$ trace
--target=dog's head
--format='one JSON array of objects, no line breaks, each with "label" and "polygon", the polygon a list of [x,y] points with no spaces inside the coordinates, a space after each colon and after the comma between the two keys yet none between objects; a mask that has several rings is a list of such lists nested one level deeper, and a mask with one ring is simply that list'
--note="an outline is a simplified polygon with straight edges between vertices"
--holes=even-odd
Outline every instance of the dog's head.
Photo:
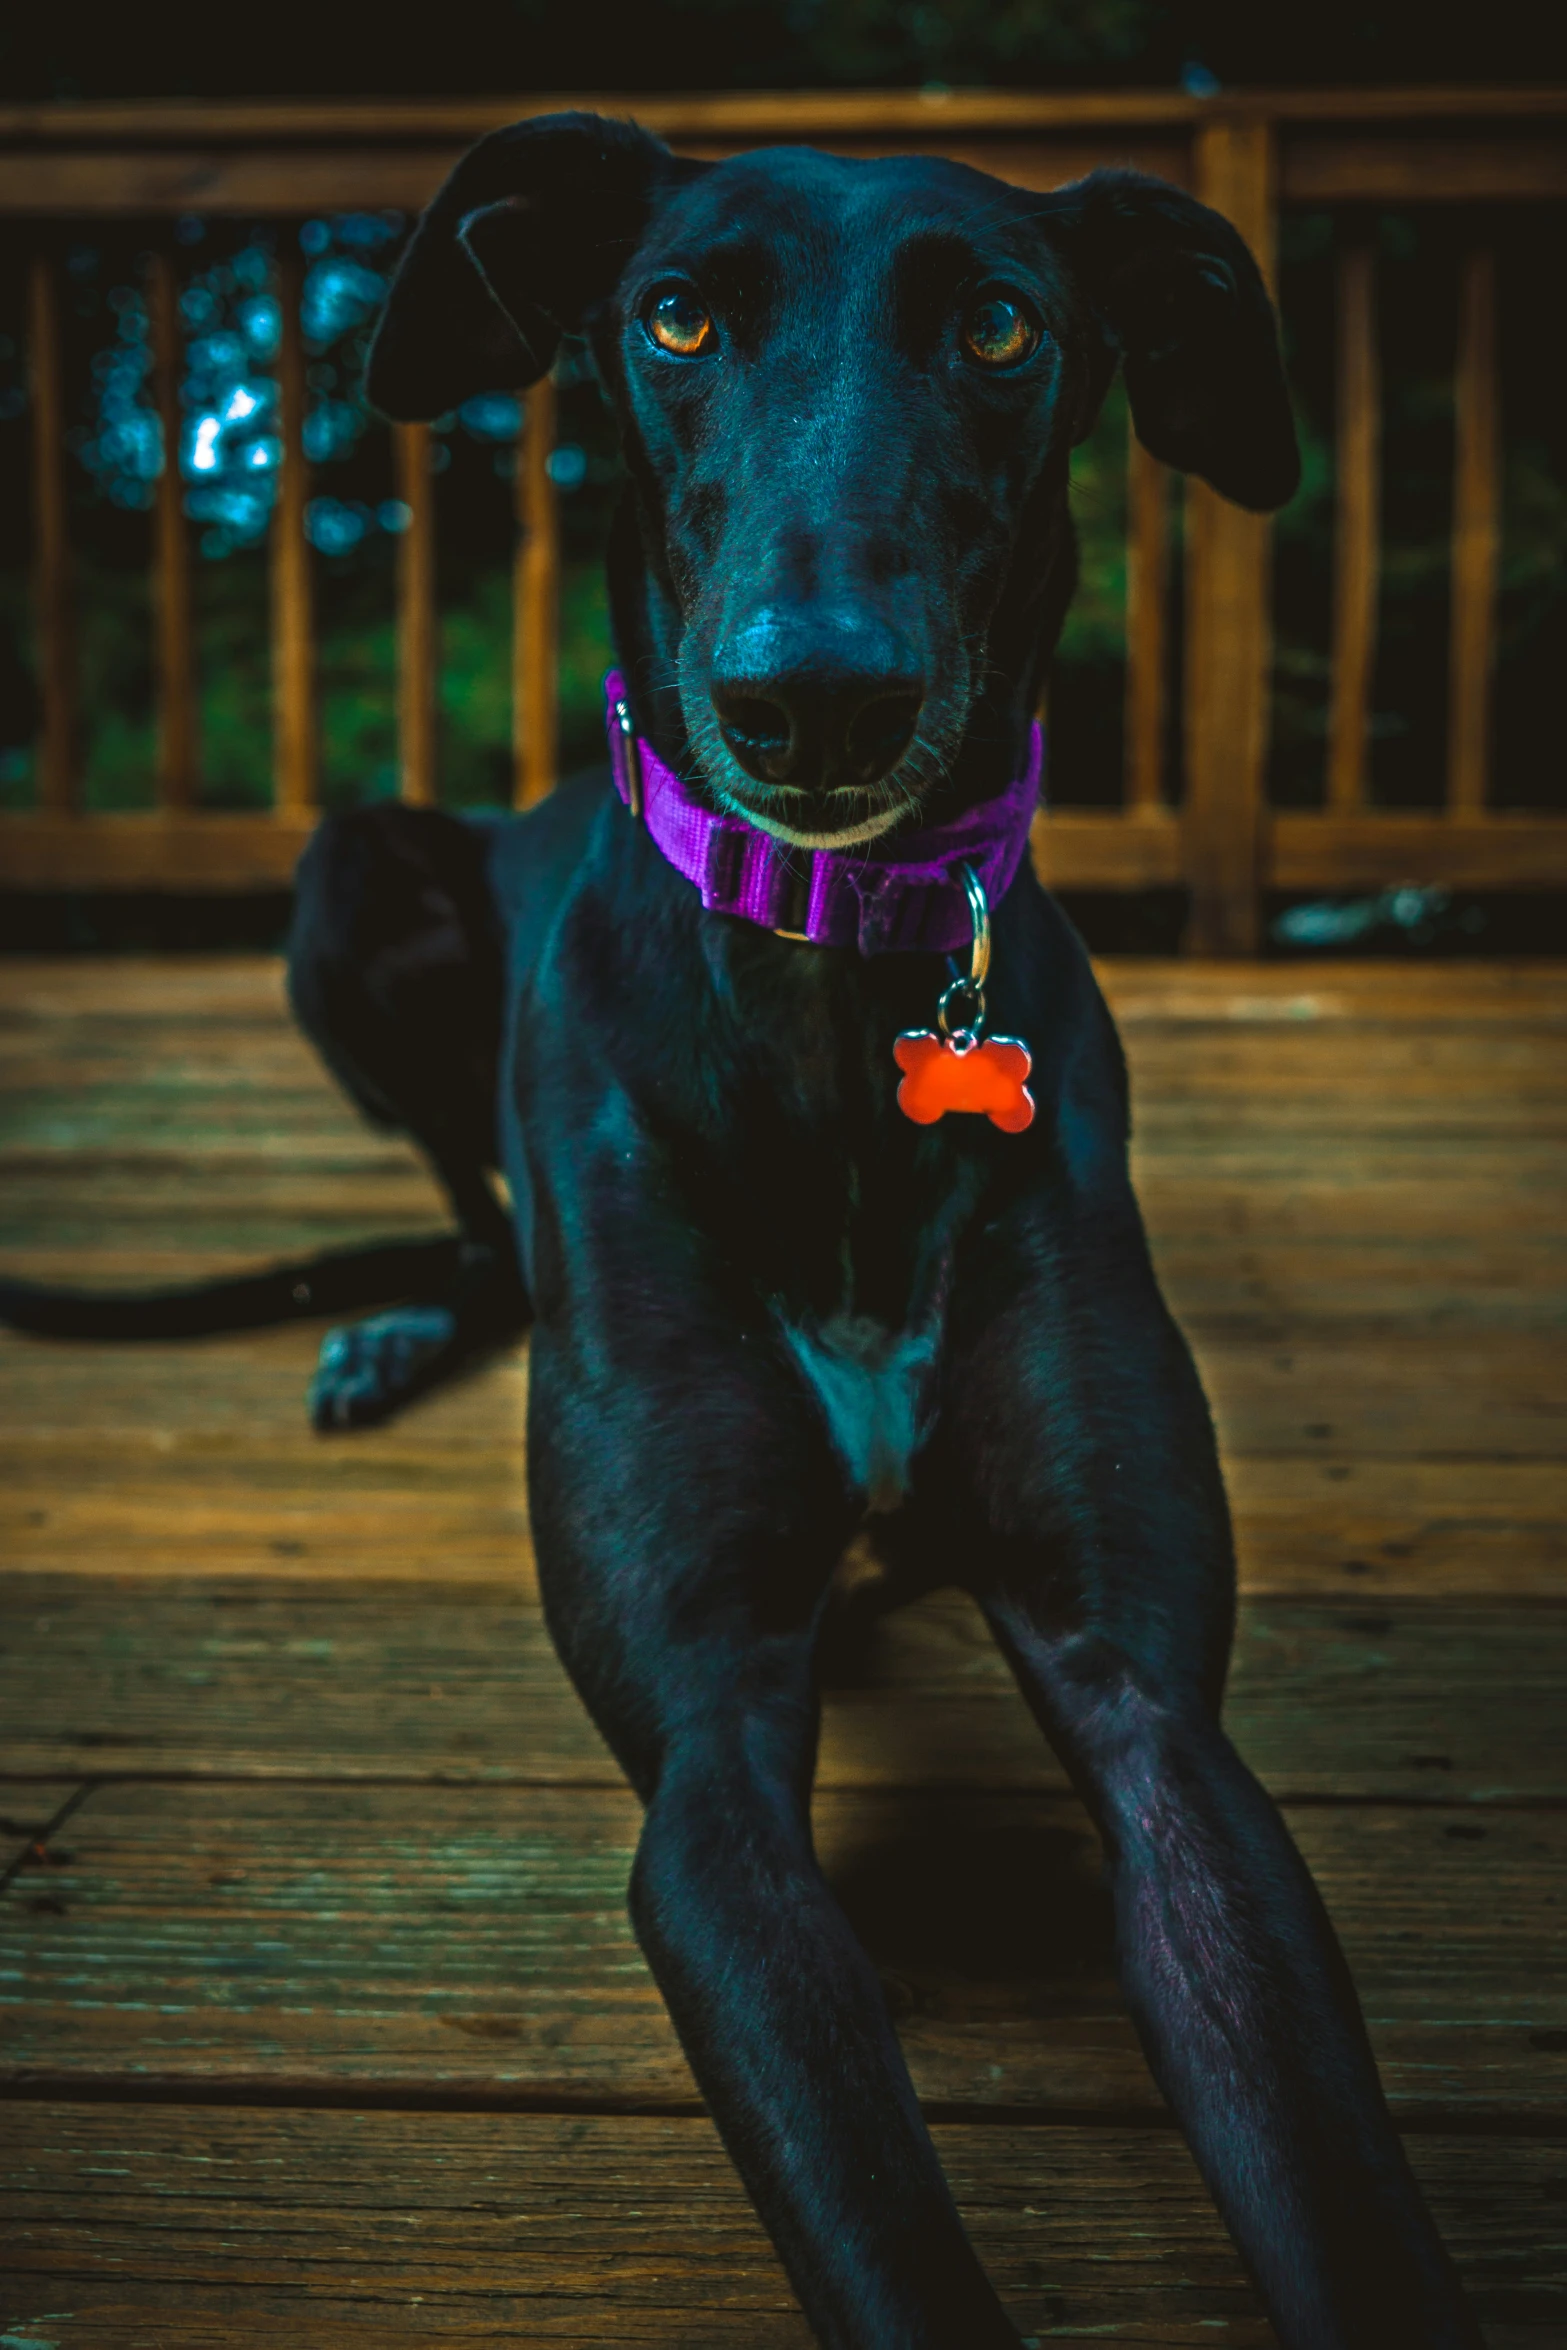
[{"label": "dog's head", "polygon": [[942,159],[850,161],[802,149],[764,150],[710,166],[679,159],[635,125],[561,114],[493,133],[466,157],[427,210],[405,256],[369,361],[369,397],[394,418],[432,418],[481,389],[526,386],[547,371],[563,332],[586,332],[619,422],[640,512],[642,577],[633,616],[642,731],[724,804],[786,839],[868,840],[940,793],[961,762],[987,790],[1011,761],[1070,586],[1067,455],[1089,430],[1119,360],[1144,446],[1249,508],[1276,507],[1293,492],[1299,466],[1272,310],[1252,255],[1224,219],[1167,184],[1115,170],[1040,197]]}]

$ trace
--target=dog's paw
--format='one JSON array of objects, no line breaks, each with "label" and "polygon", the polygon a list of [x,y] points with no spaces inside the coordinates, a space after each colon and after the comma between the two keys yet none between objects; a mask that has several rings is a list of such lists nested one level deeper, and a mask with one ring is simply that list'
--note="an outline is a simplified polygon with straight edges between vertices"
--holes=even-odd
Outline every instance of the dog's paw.
[{"label": "dog's paw", "polygon": [[457,1335],[457,1318],[446,1306],[407,1306],[328,1331],[322,1343],[317,1368],[307,1395],[311,1425],[320,1432],[371,1425],[383,1419],[426,1384],[438,1364],[453,1348]]}]

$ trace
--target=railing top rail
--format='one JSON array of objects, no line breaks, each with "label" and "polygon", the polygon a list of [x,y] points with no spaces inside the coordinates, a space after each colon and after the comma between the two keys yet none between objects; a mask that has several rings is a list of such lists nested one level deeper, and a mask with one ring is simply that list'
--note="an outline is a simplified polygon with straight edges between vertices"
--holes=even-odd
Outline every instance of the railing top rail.
[{"label": "railing top rail", "polygon": [[471,139],[502,123],[573,106],[636,117],[668,138],[752,137],[767,130],[840,135],[887,131],[913,134],[1067,132],[1138,127],[1188,129],[1228,119],[1310,125],[1478,123],[1567,118],[1567,86],[1529,88],[1235,89],[1200,98],[1175,91],[832,90],[701,93],[519,93],[508,96],[428,99],[58,102],[0,105],[0,143],[42,147],[207,142],[217,145]]}]

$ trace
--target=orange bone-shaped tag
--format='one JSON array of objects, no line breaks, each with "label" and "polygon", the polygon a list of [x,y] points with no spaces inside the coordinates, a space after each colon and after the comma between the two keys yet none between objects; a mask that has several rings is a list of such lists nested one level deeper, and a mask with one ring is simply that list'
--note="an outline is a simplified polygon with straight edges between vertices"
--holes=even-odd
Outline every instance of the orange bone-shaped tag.
[{"label": "orange bone-shaped tag", "polygon": [[1013,1134],[1027,1129],[1035,1116],[1035,1104],[1025,1082],[1032,1066],[1028,1047],[1014,1038],[990,1037],[963,1047],[930,1031],[910,1031],[896,1037],[893,1056],[904,1075],[898,1089],[897,1103],[908,1118],[923,1125],[935,1122],[950,1110],[986,1114],[999,1129]]}]

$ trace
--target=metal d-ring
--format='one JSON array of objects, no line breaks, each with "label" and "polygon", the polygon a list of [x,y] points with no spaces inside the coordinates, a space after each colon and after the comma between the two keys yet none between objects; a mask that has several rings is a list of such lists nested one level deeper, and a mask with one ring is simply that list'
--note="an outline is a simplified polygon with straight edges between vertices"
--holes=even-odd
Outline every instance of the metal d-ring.
[{"label": "metal d-ring", "polygon": [[[991,929],[988,902],[984,886],[972,865],[965,863],[960,867],[970,911],[973,929],[970,973],[951,982],[937,1003],[937,1026],[944,1040],[961,1055],[973,1050],[982,1037],[985,1023],[985,984],[991,961]],[[967,1001],[968,1017],[956,1018],[954,1008],[961,998]]]},{"label": "metal d-ring", "polygon": [[614,718],[623,738],[627,781],[629,811],[634,819],[641,820],[643,812],[643,793],[641,767],[637,740],[628,701],[623,697],[614,702]]},{"label": "metal d-ring", "polygon": [[965,863],[960,869],[964,882],[973,925],[973,938],[970,983],[975,989],[982,989],[988,976],[991,957],[991,928],[988,901],[983,884],[972,865]]}]

